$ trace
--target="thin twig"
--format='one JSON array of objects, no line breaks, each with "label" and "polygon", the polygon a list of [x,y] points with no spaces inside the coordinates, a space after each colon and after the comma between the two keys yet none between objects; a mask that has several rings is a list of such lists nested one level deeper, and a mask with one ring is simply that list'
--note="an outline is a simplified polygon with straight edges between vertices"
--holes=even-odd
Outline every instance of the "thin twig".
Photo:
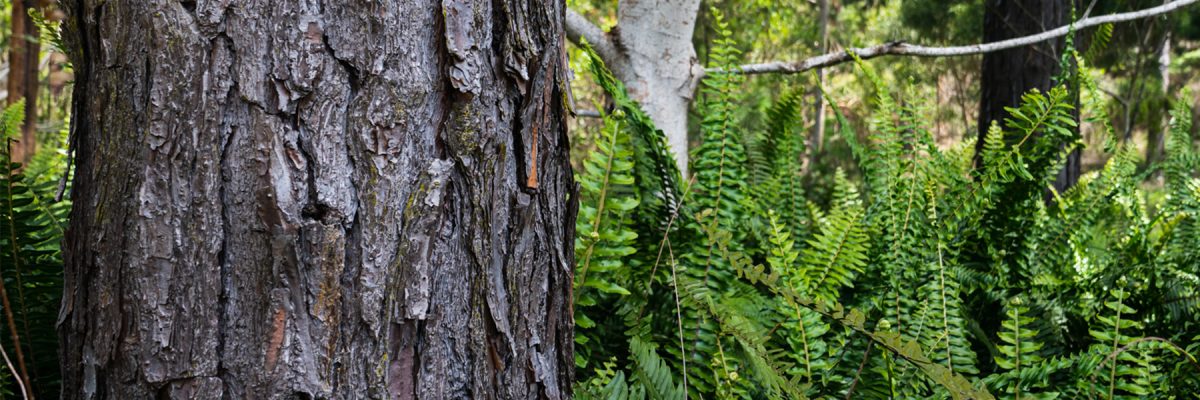
[{"label": "thin twig", "polygon": [[576,110],[573,115],[577,118],[598,118],[602,117],[601,113],[596,110]]},{"label": "thin twig", "polygon": [[849,400],[850,399],[861,374],[869,357],[872,348],[874,343],[873,341],[868,341],[868,345],[862,359],[849,388],[848,387],[847,393],[845,399]]},{"label": "thin twig", "polygon": [[668,242],[669,234],[681,210],[684,203],[691,191],[691,186],[696,182],[696,177],[692,176],[685,187],[683,194],[676,206],[675,211],[668,220],[662,240],[660,241],[658,253],[655,262],[652,267],[652,270],[649,276],[648,288],[653,286],[655,272],[662,258],[664,245]]},{"label": "thin twig", "polygon": [[14,367],[12,363],[2,345],[0,345],[0,356],[2,356],[5,362],[7,367],[10,371],[12,375],[17,381],[19,387],[20,387],[22,398],[28,400],[29,398],[28,394],[26,390],[24,382],[21,380],[20,376]]},{"label": "thin twig", "polygon": [[682,370],[684,393],[684,399],[689,398],[688,390],[687,357],[685,342],[683,334],[683,326],[681,308],[676,271],[677,264],[669,238],[665,243],[668,249],[672,278],[672,285],[676,309],[679,340],[680,342],[680,351],[682,363]]},{"label": "thin twig", "polygon": [[[647,283],[648,292],[653,286],[655,273],[662,258],[664,247],[668,250],[669,261],[671,268],[672,287],[675,301],[680,343],[680,352],[683,363],[682,367],[683,371],[684,398],[689,398],[688,393],[687,354],[683,333],[683,325],[676,272],[676,261],[669,239],[669,235],[674,224],[696,178],[693,176],[688,182],[684,189],[683,195],[676,204],[675,212],[670,217],[659,245],[659,249]],[[646,310],[644,307],[639,313],[638,320],[642,318]]]}]

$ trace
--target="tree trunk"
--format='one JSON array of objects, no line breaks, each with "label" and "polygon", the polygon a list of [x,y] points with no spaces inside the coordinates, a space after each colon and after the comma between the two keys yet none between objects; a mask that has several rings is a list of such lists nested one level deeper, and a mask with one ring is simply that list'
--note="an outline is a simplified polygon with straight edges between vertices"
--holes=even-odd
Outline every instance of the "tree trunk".
[{"label": "tree trunk", "polygon": [[[1161,105],[1164,111],[1160,113],[1161,121],[1157,126],[1153,126],[1148,130],[1148,134],[1145,159],[1147,166],[1152,166],[1159,161],[1165,150],[1165,138],[1169,130],[1170,118],[1170,113],[1164,110],[1171,110],[1170,79],[1171,47],[1171,32],[1168,24],[1165,30],[1159,49],[1158,60],[1158,70],[1160,82],[1160,93]],[[1153,177],[1158,181],[1163,177],[1160,170],[1154,173]]]},{"label": "tree trunk", "polygon": [[638,102],[666,137],[682,175],[687,177],[688,155],[688,110],[704,71],[697,59],[694,46],[692,42],[700,0],[623,0],[618,3],[618,24],[608,32],[604,32],[577,13],[570,12],[566,27],[570,40],[576,43],[587,40],[617,78],[624,83],[631,98]]},{"label": "tree trunk", "polygon": [[618,2],[618,27],[611,33],[624,58],[614,70],[616,77],[625,83],[631,97],[637,100],[667,138],[681,172],[686,178],[688,169],[688,111],[703,70],[698,62],[692,41],[700,0],[628,0]]},{"label": "tree trunk", "polygon": [[[814,103],[814,125],[809,135],[808,144],[809,156],[807,162],[807,169],[815,168],[823,147],[825,127],[825,102],[820,92],[825,83],[825,70],[819,67],[816,71],[817,83],[818,87],[813,90],[811,95]],[[822,55],[826,52],[828,44],[828,26],[830,17],[829,0],[818,0],[819,15],[818,26],[818,40],[817,53]]]},{"label": "tree trunk", "polygon": [[36,128],[37,124],[37,104],[39,76],[40,32],[27,12],[31,8],[43,6],[42,0],[14,0],[11,9],[11,30],[9,57],[9,74],[7,84],[7,104],[11,105],[25,98],[25,117],[20,141],[12,146],[12,159],[17,162],[25,163],[31,159],[37,148]]},{"label": "tree trunk", "polygon": [[563,0],[275,1],[76,0],[70,3],[67,38],[77,72],[72,141],[77,160],[72,196],[74,207],[65,246],[65,288],[60,328],[64,399],[241,398],[559,399],[569,397],[574,365],[571,293],[576,192],[569,164],[564,109],[567,66],[562,40]]},{"label": "tree trunk", "polygon": [[[984,54],[982,63],[980,111],[978,129],[977,154],[981,153],[987,131],[993,121],[1002,124],[1008,114],[1004,107],[1018,107],[1023,94],[1033,89],[1045,92],[1052,88],[1054,76],[1060,72],[1060,58],[1066,43],[1062,37],[1037,44]],[[1040,33],[1069,23],[1071,5],[1069,0],[986,0],[984,19],[984,43],[992,42]],[[1080,157],[1078,149],[1069,155],[1067,162],[1055,183],[1055,188],[1061,192],[1077,183],[1080,173]]]}]

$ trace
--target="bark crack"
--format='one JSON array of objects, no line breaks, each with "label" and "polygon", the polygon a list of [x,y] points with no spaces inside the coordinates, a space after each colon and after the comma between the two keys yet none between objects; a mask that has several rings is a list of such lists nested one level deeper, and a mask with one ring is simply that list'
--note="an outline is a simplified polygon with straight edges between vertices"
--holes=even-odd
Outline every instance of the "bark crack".
[{"label": "bark crack", "polygon": [[347,104],[356,97],[361,85],[360,78],[360,71],[353,65],[351,61],[338,57],[336,50],[332,47],[327,33],[322,33],[321,37],[322,43],[332,59],[340,65],[348,74],[348,78],[350,86],[350,95],[348,99]]}]

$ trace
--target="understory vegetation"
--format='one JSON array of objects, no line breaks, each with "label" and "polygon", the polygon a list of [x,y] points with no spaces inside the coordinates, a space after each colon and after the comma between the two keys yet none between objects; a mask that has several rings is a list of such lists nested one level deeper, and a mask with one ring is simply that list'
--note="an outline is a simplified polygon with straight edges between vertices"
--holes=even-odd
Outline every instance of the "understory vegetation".
[{"label": "understory vegetation", "polygon": [[[57,398],[59,385],[58,337],[55,329],[62,292],[62,267],[61,244],[70,208],[70,201],[55,199],[60,184],[66,185],[62,175],[65,168],[65,150],[41,151],[24,166],[11,160],[14,139],[20,137],[26,103],[19,101],[5,108],[0,119],[4,145],[0,149],[0,281],[0,303],[3,309],[0,332],[5,341],[12,341],[0,349],[0,398],[25,398],[22,386],[34,392],[30,394]],[[57,140],[65,140],[65,135],[59,134]]]},{"label": "understory vegetation", "polygon": [[[1062,75],[1053,90],[1028,92],[1004,123],[991,126],[978,153],[973,138],[941,149],[930,132],[931,105],[910,86],[886,84],[863,62],[857,74],[871,86],[870,121],[866,132],[856,132],[831,98],[835,126],[854,157],[853,169],[838,170],[815,188],[805,176],[800,93],[782,93],[763,116],[765,129],[745,132],[738,113],[741,75],[717,72],[704,79],[702,140],[691,156],[692,179],[684,181],[666,149],[665,138],[594,54],[585,49],[591,76],[610,98],[594,146],[577,170],[581,196],[576,239],[576,396],[583,399],[816,398],[894,399],[953,398],[1193,398],[1200,390],[1200,208],[1200,156],[1193,137],[1188,93],[1173,108],[1164,157],[1147,168],[1108,123],[1083,56],[1071,50],[1066,58],[1080,73]],[[1077,119],[1106,134],[1104,166],[1061,194],[1051,189],[1066,154],[1083,145]],[[727,32],[714,43],[709,66],[735,68],[737,54]],[[1144,187],[1148,179],[1162,179],[1162,187]]]}]

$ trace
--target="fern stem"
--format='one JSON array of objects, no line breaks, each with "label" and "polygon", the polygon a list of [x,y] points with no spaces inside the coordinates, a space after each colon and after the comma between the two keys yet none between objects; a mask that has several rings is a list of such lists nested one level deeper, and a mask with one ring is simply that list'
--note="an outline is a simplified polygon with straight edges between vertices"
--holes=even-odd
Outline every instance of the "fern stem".
[{"label": "fern stem", "polygon": [[796,312],[802,340],[804,354],[806,378],[812,383],[812,374],[811,367],[812,361],[811,361],[808,336],[804,321],[800,311],[800,306],[794,305]]},{"label": "fern stem", "polygon": [[897,388],[895,378],[895,374],[894,363],[890,354],[884,351],[883,356],[886,368],[886,374],[889,390],[889,399],[897,399]]},{"label": "fern stem", "polygon": [[[26,387],[30,392],[28,371],[25,362],[20,337],[15,322],[11,305],[3,277],[0,274],[0,300],[3,306],[7,323],[13,343],[21,379]],[[9,240],[13,257],[14,268],[19,271],[17,256],[18,249],[15,228],[13,220],[13,214],[11,198],[11,179],[9,179],[8,190],[9,203],[7,205],[6,216],[9,220]],[[4,170],[9,171],[11,164],[10,156],[11,152],[11,139],[6,139],[5,163]],[[11,174],[7,173],[7,178],[11,178]],[[17,282],[20,282],[18,273]]]},{"label": "fern stem", "polygon": [[580,272],[579,281],[579,288],[575,292],[575,301],[578,301],[580,294],[586,289],[586,277],[590,264],[590,262],[595,246],[599,241],[599,234],[600,226],[603,222],[603,215],[605,207],[605,203],[614,161],[616,157],[616,150],[617,138],[620,132],[619,130],[620,120],[614,122],[613,134],[612,134],[609,145],[609,155],[606,164],[597,205],[597,210],[595,218],[593,222],[593,229],[589,237],[589,244],[584,256],[583,265]]},{"label": "fern stem", "polygon": [[[728,129],[729,116],[728,111],[729,106],[728,101],[729,94],[727,85],[721,85],[720,97],[724,100],[722,106],[726,109],[722,119],[721,131],[721,147],[717,173],[717,181],[714,193],[713,216],[711,228],[720,229],[720,207],[724,186],[725,166],[727,158],[726,152],[729,146]],[[715,240],[710,240],[708,244],[708,249],[705,260],[705,268],[702,277],[702,281],[705,287],[708,286],[713,257],[713,253],[716,245]],[[695,344],[699,344],[701,327],[698,325],[695,330],[696,341],[693,348],[697,347]]]},{"label": "fern stem", "polygon": [[864,353],[863,359],[861,360],[854,377],[847,391],[845,399],[848,400],[852,398],[852,395],[858,382],[862,372],[869,358],[870,353],[874,344],[874,341],[868,341],[867,347]]},{"label": "fern stem", "polygon": [[942,303],[942,310],[943,328],[946,340],[946,358],[947,366],[952,373],[954,371],[951,341],[951,335],[948,316],[948,301],[946,295],[946,284],[945,269],[943,260],[942,245],[940,239],[937,244],[938,252],[938,260],[940,280],[940,295]]},{"label": "fern stem", "polygon": [[[1112,349],[1119,349],[1120,332],[1123,303],[1122,296],[1118,296],[1118,307],[1115,307],[1116,309],[1115,323]],[[1117,363],[1115,359],[1110,368],[1110,377],[1109,394],[1108,398],[1113,399],[1115,392],[1115,379],[1117,367]]]},{"label": "fern stem", "polygon": [[682,371],[684,394],[684,399],[688,399],[688,393],[689,387],[688,382],[687,361],[681,309],[681,304],[679,296],[677,276],[676,273],[677,265],[670,242],[664,238],[665,244],[668,250],[669,257],[669,261],[671,268],[672,286],[675,304],[676,316],[678,330],[680,350],[682,365]]},{"label": "fern stem", "polygon": [[[672,212],[664,230],[663,236],[659,243],[658,250],[654,264],[648,277],[647,286],[648,290],[653,287],[655,273],[662,259],[663,251],[669,240],[669,236],[673,226],[679,215],[679,212],[691,191],[690,189],[697,179],[694,175],[688,182],[683,192],[683,196],[679,200],[675,207],[674,212]],[[645,308],[639,315],[639,320],[644,314]]]},{"label": "fern stem", "polygon": [[[909,184],[908,196],[905,208],[904,221],[899,231],[900,236],[897,240],[893,242],[893,257],[897,256],[897,252],[907,236],[907,229],[912,209],[913,195],[915,191],[915,185]],[[892,274],[895,288],[895,302],[897,326],[897,331],[904,332],[903,323],[904,319],[901,315],[901,300],[900,295],[903,291],[903,280],[895,280],[895,274]],[[915,170],[915,163],[910,162],[909,165]],[[895,213],[889,213],[894,219]]]},{"label": "fern stem", "polygon": [[[717,346],[722,371],[731,393],[733,389],[733,382],[732,377],[728,368],[728,364],[727,359],[723,350],[723,346],[721,338],[718,336],[715,341]],[[709,308],[714,307],[711,303],[711,299],[709,299]],[[718,385],[720,385],[720,381],[718,381]],[[704,318],[702,315],[702,321]]]},{"label": "fern stem", "polygon": [[1014,385],[1015,400],[1020,400],[1021,380],[1021,376],[1022,348],[1023,346],[1021,336],[1020,307],[1014,305],[1014,331],[1015,353],[1015,362],[1014,366],[1015,378],[1016,381]]},{"label": "fern stem", "polygon": [[0,356],[2,356],[8,369],[13,375],[13,376],[17,381],[19,389],[20,388],[23,399],[29,399],[29,395],[26,391],[26,387],[24,381],[20,377],[16,369],[13,365],[7,353],[3,348],[3,346],[0,346]]}]

